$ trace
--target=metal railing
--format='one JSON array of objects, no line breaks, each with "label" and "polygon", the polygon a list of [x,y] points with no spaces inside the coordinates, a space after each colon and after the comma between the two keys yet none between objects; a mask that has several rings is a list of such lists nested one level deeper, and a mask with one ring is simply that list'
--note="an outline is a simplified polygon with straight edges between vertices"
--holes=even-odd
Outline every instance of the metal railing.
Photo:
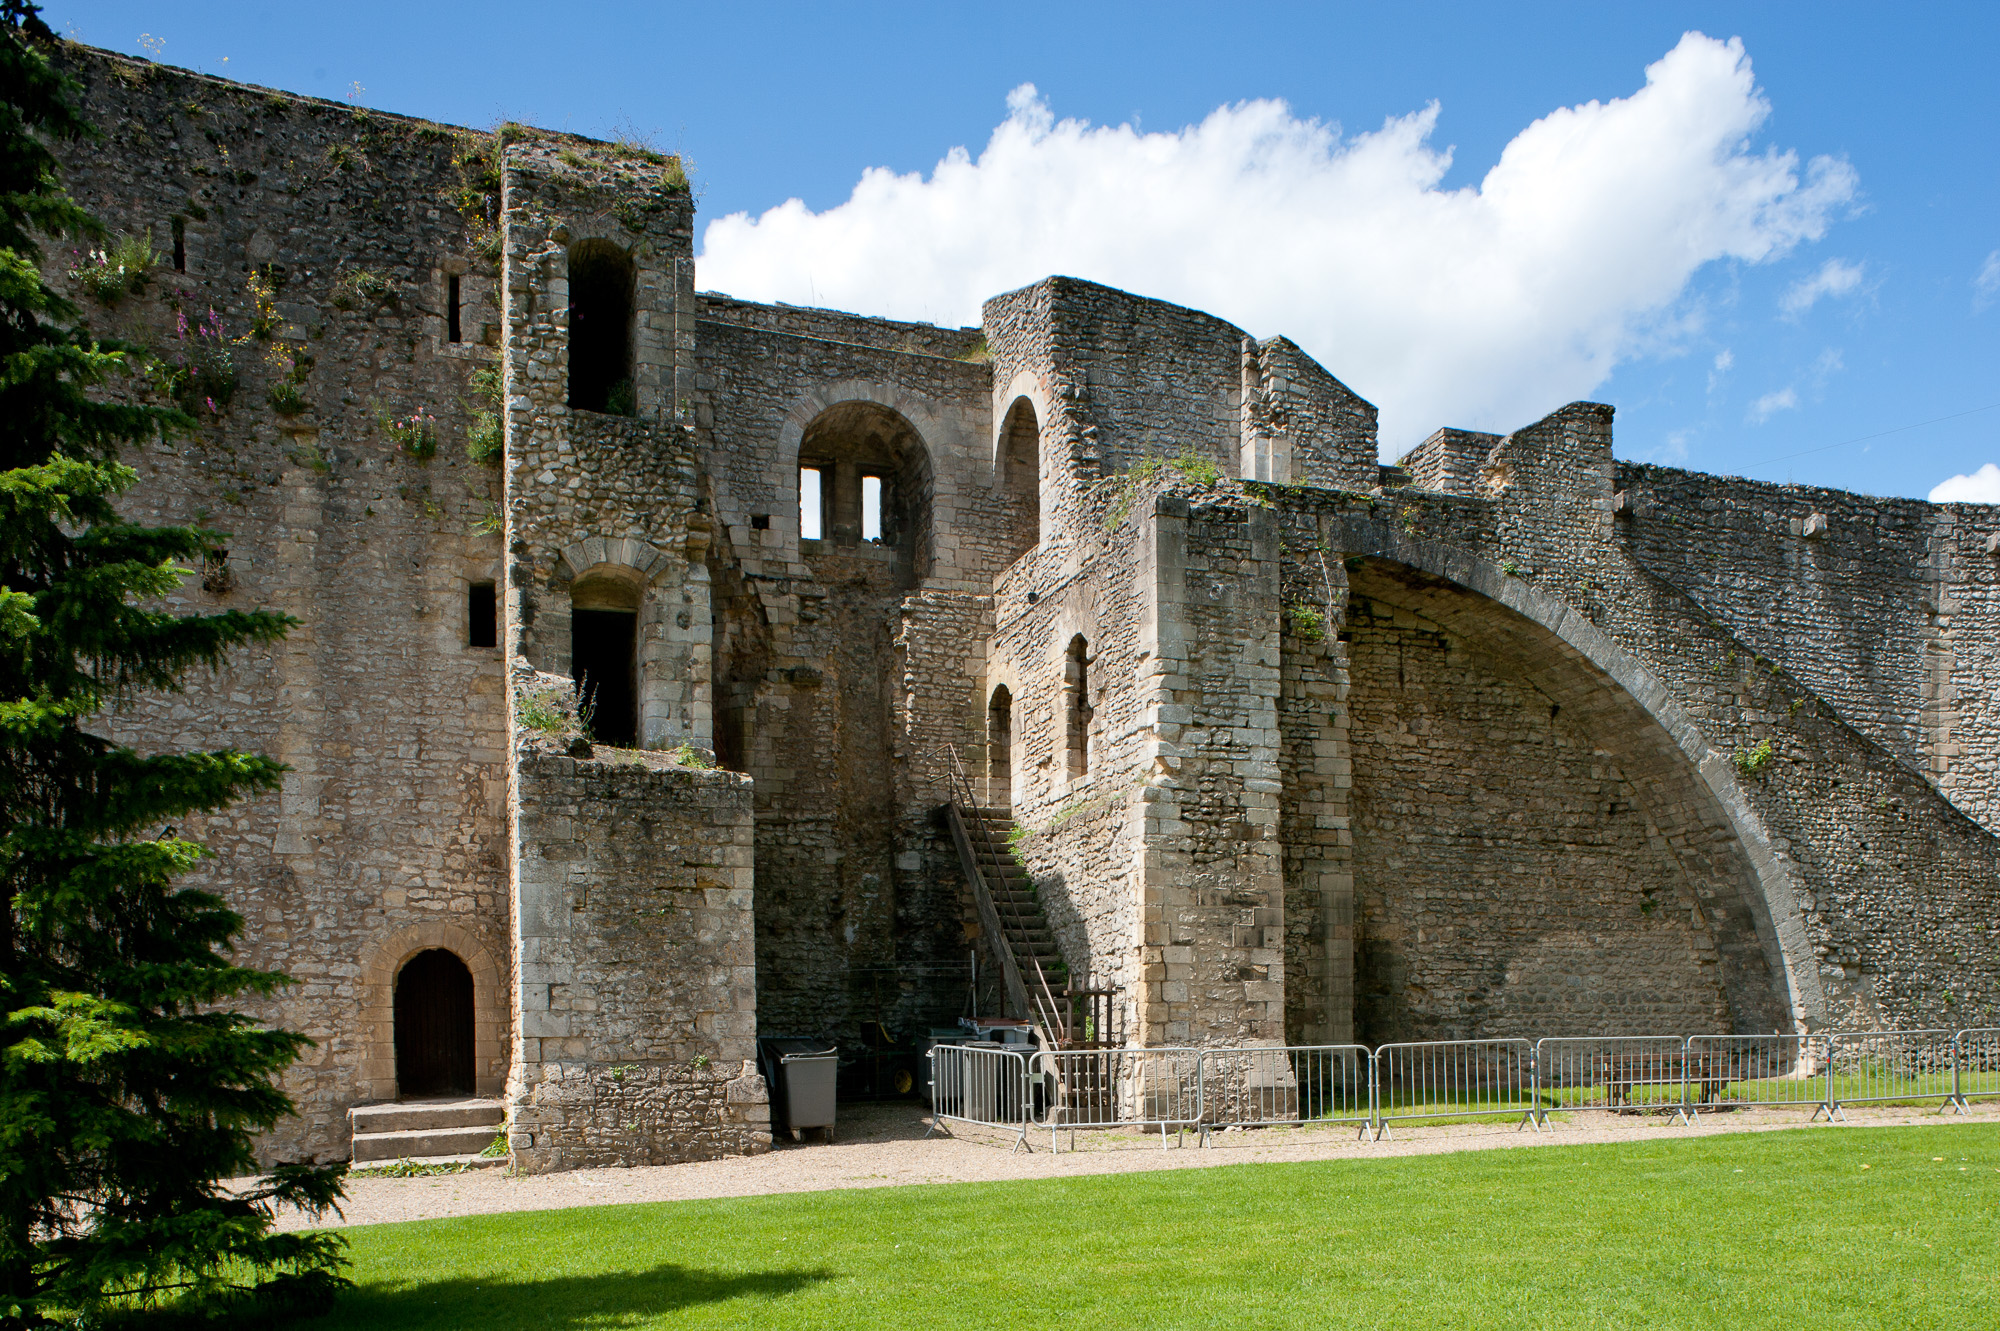
[{"label": "metal railing", "polygon": [[1953,1032],[1942,1028],[1868,1033],[1839,1033],[1829,1037],[1828,1090],[1830,1114],[1843,1119],[1842,1104],[1878,1102],[1916,1103],[1936,1099],[1940,1110],[1957,1104],[1956,1038]]},{"label": "metal railing", "polygon": [[1031,1051],[945,1044],[930,1049],[933,1120],[931,1132],[948,1120],[1015,1133],[1015,1151],[1027,1146],[1027,1131],[1034,1117],[1034,1093],[1028,1065]]},{"label": "metal railing", "polygon": [[1187,1048],[1124,1048],[1120,1049],[1046,1050],[1034,1056],[1030,1076],[1040,1082],[1036,1089],[1043,1110],[1039,1126],[1049,1129],[1051,1151],[1059,1150],[1059,1133],[1066,1128],[1073,1134],[1078,1127],[1158,1129],[1164,1149],[1170,1129],[1178,1135],[1202,1122],[1202,1050]]},{"label": "metal railing", "polygon": [[1952,1105],[1959,1113],[1969,1112],[1969,1100],[1976,1098],[2000,1097],[2000,1027],[1962,1029],[1955,1034],[1953,1044],[1954,1049]]},{"label": "metal railing", "polygon": [[1373,1062],[1375,1138],[1386,1136],[1390,1120],[1425,1119],[1462,1119],[1498,1115],[1520,1117],[1520,1126],[1539,1128],[1534,1082],[1534,1046],[1525,1039],[1479,1040],[1388,1044],[1377,1048]]},{"label": "metal railing", "polygon": [[1775,1106],[1812,1107],[1814,1119],[1823,1112],[1832,1117],[1833,1109],[1827,1093],[1827,1036],[1769,1035],[1692,1036],[1687,1038],[1688,1088],[1693,1108],[1713,1106]]},{"label": "metal railing", "polygon": [[1360,1045],[1264,1046],[1202,1050],[1200,1063],[1201,1109],[1200,1131],[1203,1145],[1212,1132],[1238,1128],[1280,1126],[1317,1126],[1353,1122],[1364,1135],[1374,1118],[1371,1051]]},{"label": "metal railing", "polygon": [[1674,1036],[1544,1038],[1535,1044],[1537,1120],[1546,1122],[1550,1108],[1566,1111],[1598,1110],[1623,1112],[1653,1108],[1669,1109],[1678,1121],[1689,1121],[1688,1094],[1689,1065],[1685,1038]]},{"label": "metal railing", "polygon": [[1013,1132],[1019,1150],[1035,1129],[1048,1129],[1051,1149],[1059,1149],[1061,1132],[1121,1128],[1178,1135],[1195,1128],[1204,1146],[1216,1132],[1251,1127],[1352,1125],[1381,1139],[1392,1122],[1519,1116],[1519,1127],[1543,1127],[1553,1113],[1657,1111],[1691,1125],[1701,1110],[1728,1107],[1798,1108],[1839,1120],[1847,1104],[1923,1104],[1968,1112],[1971,1099],[2000,1097],[2000,1027],[1793,1035],[1566,1037],[1394,1043],[1371,1049],[1358,1045],[1076,1049],[1033,1052],[954,1046],[933,1049],[933,1108],[938,1118]]}]

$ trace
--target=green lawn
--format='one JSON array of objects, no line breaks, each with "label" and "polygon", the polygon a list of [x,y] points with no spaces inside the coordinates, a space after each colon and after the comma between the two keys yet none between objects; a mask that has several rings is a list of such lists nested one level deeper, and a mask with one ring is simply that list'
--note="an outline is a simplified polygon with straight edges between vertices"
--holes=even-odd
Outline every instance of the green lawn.
[{"label": "green lawn", "polygon": [[1964,1124],[1921,1128],[1811,1128],[1752,1135],[1306,1164],[1253,1164],[1206,1170],[994,1184],[963,1184],[568,1210],[352,1229],[357,1291],[313,1328],[395,1331],[405,1328],[816,1327],[1605,1327],[2000,1327],[2000,1126]]}]

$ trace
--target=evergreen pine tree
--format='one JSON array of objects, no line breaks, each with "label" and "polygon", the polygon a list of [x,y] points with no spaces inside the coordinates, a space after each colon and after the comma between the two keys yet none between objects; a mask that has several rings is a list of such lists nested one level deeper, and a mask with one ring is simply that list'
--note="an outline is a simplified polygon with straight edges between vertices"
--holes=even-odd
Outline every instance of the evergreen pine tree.
[{"label": "evergreen pine tree", "polygon": [[251,1138],[293,1110],[275,1079],[310,1041],[227,1010],[234,997],[270,994],[286,977],[233,963],[228,954],[244,923],[217,895],[175,885],[203,853],[171,824],[278,785],[281,766],[237,751],[144,756],[92,733],[100,710],[140,691],[175,691],[190,672],[218,666],[232,647],[280,639],[292,621],[270,612],[174,613],[161,602],[197,564],[220,554],[216,534],[190,527],[143,527],[120,520],[113,499],[137,480],[117,450],[192,424],[173,410],[117,401],[106,392],[144,353],[87,334],[77,309],[42,280],[40,239],[98,231],[61,189],[50,143],[90,136],[73,103],[77,89],[51,59],[56,43],[28,0],[0,0],[0,887],[8,906],[0,915],[0,1328],[135,1305],[257,1297],[323,1301],[342,1283],[343,1245],[327,1234],[272,1234],[273,1208],[292,1204],[317,1213],[337,1200],[345,1165],[283,1164],[245,1193],[231,1195],[218,1181],[256,1173]]}]

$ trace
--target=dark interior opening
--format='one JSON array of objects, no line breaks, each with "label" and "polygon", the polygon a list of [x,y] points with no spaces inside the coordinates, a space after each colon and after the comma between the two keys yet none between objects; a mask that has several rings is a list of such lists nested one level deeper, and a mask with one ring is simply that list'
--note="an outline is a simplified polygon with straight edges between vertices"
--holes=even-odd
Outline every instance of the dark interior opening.
[{"label": "dark interior opening", "polygon": [[1011,503],[1008,559],[1017,558],[1039,542],[1039,508],[1040,492],[1039,471],[1040,429],[1032,402],[1025,396],[1016,400],[1005,418],[998,462],[1002,486]]},{"label": "dark interior opening", "polygon": [[498,622],[496,584],[492,582],[474,582],[468,586],[468,646],[478,648],[492,648],[498,645],[497,632]]},{"label": "dark interior opening", "polygon": [[636,611],[614,609],[576,609],[572,611],[572,674],[592,738],[599,744],[630,749],[638,744],[636,669]]},{"label": "dark interior opening", "polygon": [[432,949],[416,954],[397,974],[394,996],[394,1032],[398,1093],[403,1097],[470,1095],[475,1091],[473,980],[464,962],[448,950]]},{"label": "dark interior opening", "polygon": [[462,342],[461,325],[461,279],[459,275],[453,274],[447,276],[447,340],[452,343]]},{"label": "dark interior opening", "polygon": [[585,240],[572,248],[569,255],[569,407],[629,416],[633,409],[631,330],[634,298],[634,265],[623,249],[603,240]]},{"label": "dark interior opening", "polygon": [[172,249],[172,263],[175,271],[185,271],[186,264],[185,249],[185,219],[177,216],[171,219]]},{"label": "dark interior opening", "polygon": [[1011,752],[1012,738],[1011,693],[1005,685],[995,687],[989,703],[987,746],[989,798],[995,806],[1006,807],[1011,803]]},{"label": "dark interior opening", "polygon": [[1066,696],[1068,773],[1073,780],[1089,774],[1088,728],[1093,712],[1090,702],[1088,671],[1089,660],[1087,640],[1080,634],[1071,640],[1066,656],[1065,671],[1065,692]]}]

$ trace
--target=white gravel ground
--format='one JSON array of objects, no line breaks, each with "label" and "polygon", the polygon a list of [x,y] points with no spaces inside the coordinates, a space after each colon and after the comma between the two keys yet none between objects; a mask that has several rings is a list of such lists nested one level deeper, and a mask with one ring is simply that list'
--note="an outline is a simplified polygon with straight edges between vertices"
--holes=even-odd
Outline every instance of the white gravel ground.
[{"label": "white gravel ground", "polygon": [[[784,1144],[769,1154],[669,1166],[589,1170],[521,1177],[500,1169],[408,1179],[366,1177],[350,1180],[342,1218],[329,1216],[320,1224],[355,1225],[530,1210],[917,1184],[1045,1178],[1278,1161],[1366,1159],[1484,1149],[1517,1149],[1805,1128],[1809,1110],[1708,1112],[1691,1128],[1658,1117],[1580,1113],[1539,1133],[1502,1121],[1434,1126],[1395,1125],[1388,1141],[1356,1140],[1352,1129],[1252,1129],[1216,1135],[1205,1150],[1190,1133],[1178,1148],[1135,1133],[1082,1132],[1052,1153],[1047,1132],[1031,1135],[1029,1151],[1010,1151],[1011,1137],[925,1135],[930,1119],[915,1105],[844,1106],[837,1143]],[[2000,1123],[2000,1105],[1983,1105],[1968,1116],[1938,1115],[1928,1110],[1848,1108],[1849,1124],[1815,1125],[1811,1130],[1831,1133],[1862,1126]],[[311,1228],[315,1223],[296,1215],[281,1219],[281,1228]]]}]

